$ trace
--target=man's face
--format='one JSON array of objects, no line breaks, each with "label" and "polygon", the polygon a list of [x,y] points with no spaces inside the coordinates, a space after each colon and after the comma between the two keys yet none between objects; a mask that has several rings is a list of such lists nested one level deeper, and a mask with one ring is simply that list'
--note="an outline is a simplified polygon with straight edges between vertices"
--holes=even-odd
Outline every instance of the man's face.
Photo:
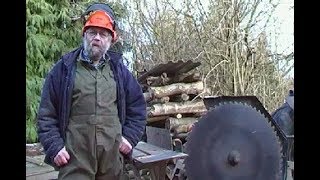
[{"label": "man's face", "polygon": [[104,28],[96,27],[90,27],[85,31],[83,41],[84,46],[84,50],[88,53],[89,58],[94,61],[99,61],[101,58],[107,51],[110,47],[111,46],[112,36],[110,31]]}]

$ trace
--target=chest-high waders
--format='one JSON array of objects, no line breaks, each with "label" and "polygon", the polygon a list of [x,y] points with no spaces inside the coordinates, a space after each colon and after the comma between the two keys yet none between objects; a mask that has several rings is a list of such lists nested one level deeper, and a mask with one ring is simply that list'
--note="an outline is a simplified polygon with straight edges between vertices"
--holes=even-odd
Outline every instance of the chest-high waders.
[{"label": "chest-high waders", "polygon": [[121,141],[121,125],[119,121],[116,103],[116,84],[113,77],[113,74],[107,61],[103,66],[105,67],[96,69],[83,62],[77,62],[76,77],[73,92],[71,113],[66,133],[66,138],[65,145],[70,157],[69,163],[61,167],[59,172],[58,179],[69,180],[117,180],[122,179],[123,169],[123,158],[119,151],[119,145]]}]

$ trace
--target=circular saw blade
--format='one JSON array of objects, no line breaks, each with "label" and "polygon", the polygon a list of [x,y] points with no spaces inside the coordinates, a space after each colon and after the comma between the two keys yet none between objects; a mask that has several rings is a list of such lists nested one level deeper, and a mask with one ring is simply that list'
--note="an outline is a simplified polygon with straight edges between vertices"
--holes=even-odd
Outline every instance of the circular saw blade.
[{"label": "circular saw blade", "polygon": [[186,151],[188,155],[185,164],[188,180],[213,180],[244,180],[242,179],[251,180],[279,180],[281,172],[281,145],[274,129],[269,123],[267,118],[254,108],[247,104],[232,102],[220,104],[213,108],[204,116],[200,118],[198,122],[189,134],[187,144]]}]

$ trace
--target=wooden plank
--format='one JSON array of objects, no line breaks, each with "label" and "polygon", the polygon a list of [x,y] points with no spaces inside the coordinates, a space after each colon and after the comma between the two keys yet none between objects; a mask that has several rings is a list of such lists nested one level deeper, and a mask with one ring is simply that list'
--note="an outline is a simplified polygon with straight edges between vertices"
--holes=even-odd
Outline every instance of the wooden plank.
[{"label": "wooden plank", "polygon": [[137,157],[133,160],[140,162],[138,163],[149,163],[161,161],[168,160],[176,158],[180,158],[185,157],[188,155],[184,153],[181,153],[173,151],[162,151],[164,152],[158,154],[154,154],[143,156]]},{"label": "wooden plank", "polygon": [[142,156],[145,156],[146,154],[146,153],[135,148],[134,148],[132,153],[132,157],[134,158]]},{"label": "wooden plank", "polygon": [[132,158],[133,156],[134,161],[141,163],[151,163],[156,162],[178,158],[186,157],[188,155],[187,154],[164,149],[144,142],[139,142],[135,148],[133,149],[133,153]]},{"label": "wooden plank", "polygon": [[[143,142],[139,142],[135,148],[133,150],[134,154],[138,153],[134,151],[142,152],[146,155],[158,154],[162,151],[166,149],[164,149],[159,147],[148,143]],[[133,158],[135,157],[134,155]]]}]

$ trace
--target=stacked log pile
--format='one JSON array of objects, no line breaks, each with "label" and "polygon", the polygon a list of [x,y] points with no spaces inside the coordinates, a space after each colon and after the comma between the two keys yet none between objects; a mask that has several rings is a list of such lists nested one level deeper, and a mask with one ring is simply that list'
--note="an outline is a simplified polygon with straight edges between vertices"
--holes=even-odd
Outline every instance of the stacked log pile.
[{"label": "stacked log pile", "polygon": [[144,89],[144,95],[147,102],[147,113],[148,111],[147,125],[161,128],[165,128],[170,131],[173,142],[173,147],[175,147],[175,143],[185,144],[183,143],[187,140],[185,139],[192,128],[194,123],[207,111],[202,99],[207,94],[199,72],[192,71],[190,70],[186,72],[172,74],[168,74],[165,70],[157,76],[150,75],[144,78],[142,85]]}]

